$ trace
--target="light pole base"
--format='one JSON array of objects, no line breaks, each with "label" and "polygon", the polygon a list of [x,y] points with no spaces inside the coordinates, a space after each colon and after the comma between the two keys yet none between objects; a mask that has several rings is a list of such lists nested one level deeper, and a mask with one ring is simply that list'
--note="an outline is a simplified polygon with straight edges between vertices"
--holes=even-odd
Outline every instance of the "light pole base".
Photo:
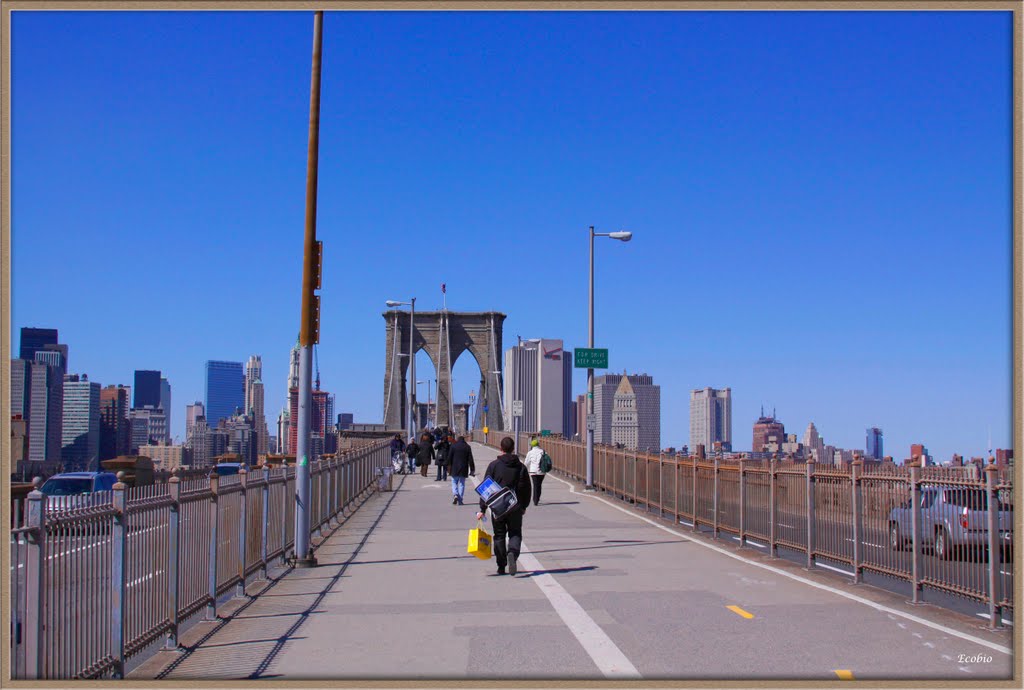
[{"label": "light pole base", "polygon": [[588,486],[584,486],[584,491],[587,492],[595,492],[597,491],[597,487],[593,485],[586,485]]},{"label": "light pole base", "polygon": [[300,558],[296,557],[294,560],[293,565],[296,569],[313,568],[317,567],[318,563],[314,555],[311,553],[305,558]]}]

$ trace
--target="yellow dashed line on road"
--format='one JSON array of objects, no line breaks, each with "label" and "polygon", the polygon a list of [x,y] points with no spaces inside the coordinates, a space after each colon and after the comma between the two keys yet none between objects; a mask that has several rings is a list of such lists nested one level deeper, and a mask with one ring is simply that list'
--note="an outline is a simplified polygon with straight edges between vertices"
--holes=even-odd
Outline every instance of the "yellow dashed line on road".
[{"label": "yellow dashed line on road", "polygon": [[731,605],[726,607],[737,614],[743,617],[743,618],[750,619],[754,618],[754,615],[744,610],[739,607],[734,605]]},{"label": "yellow dashed line on road", "polygon": [[839,679],[846,680],[853,680],[854,678],[852,672],[849,670],[835,670],[834,672]]}]

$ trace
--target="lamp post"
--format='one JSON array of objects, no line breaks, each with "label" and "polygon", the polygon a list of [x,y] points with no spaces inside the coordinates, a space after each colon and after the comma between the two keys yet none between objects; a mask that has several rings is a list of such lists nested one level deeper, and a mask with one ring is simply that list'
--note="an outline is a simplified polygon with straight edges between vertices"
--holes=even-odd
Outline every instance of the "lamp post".
[{"label": "lamp post", "polygon": [[[632,237],[632,233],[627,231],[621,231],[609,233],[595,233],[593,225],[589,227],[589,301],[588,340],[588,348],[594,349],[594,237],[607,237],[627,243]],[[586,449],[586,481],[585,490],[594,491],[593,475],[593,453],[594,431],[588,423]],[[587,407],[588,419],[594,413],[593,404],[593,390],[594,368],[587,368]]]},{"label": "lamp post", "polygon": [[409,440],[413,439],[415,435],[413,409],[415,405],[416,390],[414,340],[414,320],[415,304],[416,298],[412,297],[409,302],[405,302],[390,300],[386,301],[387,307],[394,307],[406,305],[410,305],[410,333],[409,338],[410,380],[412,383],[409,390],[408,419],[408,430]]},{"label": "lamp post", "polygon": [[431,424],[431,418],[430,414],[432,395],[431,397],[432,390],[432,386],[433,380],[431,379],[420,381],[416,381],[417,385],[424,384],[428,385],[428,397],[427,418],[427,422]]}]

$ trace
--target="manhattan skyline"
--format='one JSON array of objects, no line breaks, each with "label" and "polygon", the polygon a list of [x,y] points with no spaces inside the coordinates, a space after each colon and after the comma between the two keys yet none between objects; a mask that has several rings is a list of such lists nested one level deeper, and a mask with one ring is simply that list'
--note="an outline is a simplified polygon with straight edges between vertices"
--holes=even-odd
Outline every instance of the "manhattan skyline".
[{"label": "manhattan skyline", "polygon": [[[437,309],[445,282],[449,310],[505,312],[505,350],[520,336],[564,339],[566,350],[586,346],[587,228],[634,231],[634,241],[596,246],[595,345],[611,349],[607,373],[649,372],[662,389],[662,446],[688,444],[690,389],[732,387],[734,446],[745,449],[762,403],[800,438],[810,421],[832,445],[863,449],[865,428],[883,429],[886,453],[899,460],[920,442],[941,462],[955,452],[968,457],[1011,446],[1010,16],[994,12],[325,13],[318,230],[325,257],[319,366],[323,385],[358,422],[381,421],[385,300],[417,297],[417,310]],[[55,327],[70,348],[70,370],[102,384],[131,384],[134,370],[160,370],[175,390],[172,436],[184,437],[184,403],[203,399],[203,363],[262,355],[267,423],[285,406],[288,355],[297,335],[306,154],[311,17],[309,13],[15,12],[12,21],[12,357],[21,326]],[[481,376],[467,354],[454,364],[456,402],[465,402]],[[417,357],[418,379],[437,378],[423,353]],[[585,391],[585,371],[574,372],[573,393]]]}]

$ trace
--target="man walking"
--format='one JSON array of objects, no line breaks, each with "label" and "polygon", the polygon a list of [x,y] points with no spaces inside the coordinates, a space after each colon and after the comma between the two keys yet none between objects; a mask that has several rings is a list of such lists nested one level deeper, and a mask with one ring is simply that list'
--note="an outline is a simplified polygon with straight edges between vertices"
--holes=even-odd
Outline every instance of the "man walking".
[{"label": "man walking", "polygon": [[[500,486],[515,490],[518,502],[517,507],[498,520],[492,515],[494,533],[493,544],[497,562],[497,575],[505,575],[507,565],[509,574],[514,576],[517,571],[517,560],[521,551],[523,518],[531,497],[531,485],[528,472],[516,454],[512,453],[514,443],[511,437],[504,437],[499,444],[503,453],[490,463],[485,474],[485,479],[490,478]],[[481,498],[477,519],[481,519],[487,509],[487,503]]]},{"label": "man walking", "polygon": [[466,479],[470,473],[475,474],[475,466],[472,451],[464,436],[460,436],[448,451],[449,465],[453,497],[452,505],[463,505],[463,499]]},{"label": "man walking", "polygon": [[539,442],[536,438],[532,438],[530,442],[530,450],[523,461],[529,473],[532,484],[532,498],[534,506],[539,505],[541,493],[541,486],[545,476],[545,472],[541,469],[541,461],[544,455],[544,451],[539,446]]},{"label": "man walking", "polygon": [[447,479],[449,462],[448,455],[451,446],[454,440],[451,436],[443,436],[435,445],[436,456],[435,461],[437,465],[437,475],[435,481],[442,481]]},{"label": "man walking", "polygon": [[434,457],[434,451],[432,438],[429,432],[426,432],[421,436],[418,451],[416,457],[416,463],[420,470],[420,475],[427,478],[427,469],[431,461]]}]

